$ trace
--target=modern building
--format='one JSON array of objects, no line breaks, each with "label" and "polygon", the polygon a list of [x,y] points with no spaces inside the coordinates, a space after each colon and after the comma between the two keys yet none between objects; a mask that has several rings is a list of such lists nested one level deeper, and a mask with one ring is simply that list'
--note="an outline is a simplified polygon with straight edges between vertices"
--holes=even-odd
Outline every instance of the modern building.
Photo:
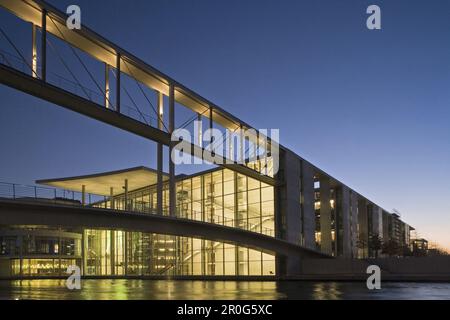
[{"label": "modern building", "polygon": [[[155,142],[157,169],[139,167],[73,177],[41,180],[32,188],[5,184],[0,191],[0,277],[17,277],[63,275],[68,265],[79,265],[84,276],[171,275],[190,276],[280,276],[301,274],[299,261],[312,257],[348,259],[372,257],[371,239],[375,236],[408,248],[411,227],[367,198],[280,144],[275,137],[254,128],[87,28],[75,31],[65,28],[65,14],[41,0],[0,0],[0,6],[30,25],[31,53],[19,52],[0,61],[0,83]],[[164,159],[164,150],[171,154],[177,147],[171,139],[176,131],[175,114],[182,107],[208,128],[231,135],[231,142],[225,152],[217,154],[204,146],[204,131],[200,128],[191,129],[195,141],[187,143],[186,152],[207,159],[219,159],[212,168],[191,175],[175,174],[175,162],[171,159]],[[76,48],[104,66],[105,76],[99,93],[82,96],[89,90],[79,84],[64,86],[65,82],[53,80],[48,71],[46,43],[50,41],[58,41]],[[134,114],[122,104],[123,76],[134,79],[156,114],[148,118],[136,105]],[[167,161],[168,172],[163,172],[163,161]]]}]

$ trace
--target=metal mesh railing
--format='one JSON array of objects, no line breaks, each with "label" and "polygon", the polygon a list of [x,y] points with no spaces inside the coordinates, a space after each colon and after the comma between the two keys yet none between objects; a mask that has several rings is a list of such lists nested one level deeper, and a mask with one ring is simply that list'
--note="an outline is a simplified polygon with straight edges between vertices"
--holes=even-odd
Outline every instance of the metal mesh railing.
[{"label": "metal mesh railing", "polygon": [[[85,86],[83,86],[56,73],[52,72],[47,72],[47,82],[57,87],[81,97],[85,98],[94,103],[101,106],[105,105],[105,96],[99,92]],[[140,122],[144,123],[150,126],[157,127],[158,123],[157,118],[145,113],[140,110],[136,110],[136,108],[121,102],[121,114],[122,114]],[[4,50],[0,50],[0,63],[26,74],[31,74],[30,66],[19,57]],[[40,74],[41,67],[38,64],[37,69],[37,74]],[[115,111],[115,106],[111,105],[110,108]]]},{"label": "metal mesh railing", "polygon": [[[115,199],[111,201],[110,197],[89,193],[85,193],[61,189],[55,188],[0,182],[0,199],[15,200],[27,203],[36,203],[62,205],[77,206],[82,206],[141,213],[158,214],[152,203],[130,199],[125,202],[123,199]],[[177,217],[179,218],[198,221],[232,227],[263,234],[270,236],[274,236],[274,229],[263,227],[262,223],[251,223],[244,219],[237,220],[219,215],[204,214],[194,211],[188,214],[182,214],[178,208]]]},{"label": "metal mesh railing", "polygon": [[86,205],[91,205],[100,201],[105,201],[107,198],[103,196],[89,193],[84,195],[80,192],[71,191],[62,189],[52,188],[10,183],[0,182],[0,199],[17,200],[25,202],[36,202],[56,204],[77,205],[77,206]]}]

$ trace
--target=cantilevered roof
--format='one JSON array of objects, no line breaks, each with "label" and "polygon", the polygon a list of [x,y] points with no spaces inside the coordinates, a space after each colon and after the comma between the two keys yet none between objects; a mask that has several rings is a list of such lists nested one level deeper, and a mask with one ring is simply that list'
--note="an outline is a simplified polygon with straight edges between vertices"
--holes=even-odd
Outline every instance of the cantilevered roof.
[{"label": "cantilevered roof", "polygon": [[[73,177],[39,180],[35,183],[55,187],[67,190],[81,192],[83,184],[85,187],[85,192],[88,193],[106,196],[110,196],[110,189],[112,186],[114,195],[120,194],[124,192],[125,180],[128,180],[128,190],[130,191],[139,189],[157,183],[157,171],[143,166],[108,172]],[[168,175],[163,172],[163,181],[168,180]]]}]

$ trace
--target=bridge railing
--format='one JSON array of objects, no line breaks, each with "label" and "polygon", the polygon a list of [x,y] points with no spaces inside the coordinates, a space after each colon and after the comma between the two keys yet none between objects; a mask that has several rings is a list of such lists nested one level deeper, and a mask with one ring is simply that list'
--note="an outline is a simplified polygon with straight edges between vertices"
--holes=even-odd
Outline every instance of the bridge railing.
[{"label": "bridge railing", "polygon": [[0,199],[4,199],[17,200],[25,202],[37,202],[69,205],[82,206],[84,201],[84,205],[90,205],[99,201],[103,201],[107,199],[106,197],[89,193],[85,193],[83,202],[83,194],[80,192],[71,191],[62,189],[27,185],[11,183],[0,182]]},{"label": "bridge railing", "polygon": [[[61,75],[51,71],[47,71],[47,82],[59,88],[78,96],[83,97],[96,104],[103,107],[105,103],[105,96],[97,91],[82,85]],[[157,127],[158,123],[157,118],[150,115],[122,102],[121,105],[121,114],[153,127]],[[26,74],[31,74],[30,65],[28,64],[19,57],[7,51],[0,49],[0,63]],[[37,74],[40,74],[41,67],[38,63],[37,68]],[[110,108],[115,111],[115,106],[111,104]]]},{"label": "bridge railing", "polygon": [[[114,210],[152,214],[157,214],[156,208],[153,207],[153,203],[131,199],[126,202],[115,198],[112,202],[110,197],[89,193],[84,193],[56,188],[1,182],[0,183],[0,200],[5,199],[29,203],[37,203],[61,205],[93,207]],[[216,214],[212,215],[211,214],[194,211],[190,214],[182,214],[179,209],[176,216],[180,218],[233,227],[270,236],[274,236],[274,230],[269,228],[264,227],[262,223],[251,223],[244,219],[235,219]]]}]

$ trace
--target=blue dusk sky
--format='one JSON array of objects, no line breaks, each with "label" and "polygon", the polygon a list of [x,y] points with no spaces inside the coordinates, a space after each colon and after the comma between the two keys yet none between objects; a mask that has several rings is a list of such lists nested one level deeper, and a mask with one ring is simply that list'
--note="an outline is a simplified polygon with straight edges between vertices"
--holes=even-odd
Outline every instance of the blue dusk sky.
[{"label": "blue dusk sky", "polygon": [[[52,4],[63,10],[70,4],[80,5],[82,12],[82,22],[97,32],[256,128],[279,128],[281,143],[386,209],[398,209],[405,221],[417,228],[419,234],[450,249],[450,2],[445,0],[422,1],[400,0],[393,1],[365,0],[328,1],[202,0],[133,0],[51,0]],[[140,165],[154,166],[155,146],[143,139],[0,85],[0,137],[2,145],[0,160],[0,181],[32,184],[37,179],[77,175],[118,169]],[[0,17],[1,26],[18,42],[25,41],[19,47],[25,51],[31,40],[30,27],[2,10]],[[380,5],[382,14],[382,30],[367,30],[366,25],[366,8],[372,4]],[[5,39],[1,38],[1,49],[12,52]]]}]

